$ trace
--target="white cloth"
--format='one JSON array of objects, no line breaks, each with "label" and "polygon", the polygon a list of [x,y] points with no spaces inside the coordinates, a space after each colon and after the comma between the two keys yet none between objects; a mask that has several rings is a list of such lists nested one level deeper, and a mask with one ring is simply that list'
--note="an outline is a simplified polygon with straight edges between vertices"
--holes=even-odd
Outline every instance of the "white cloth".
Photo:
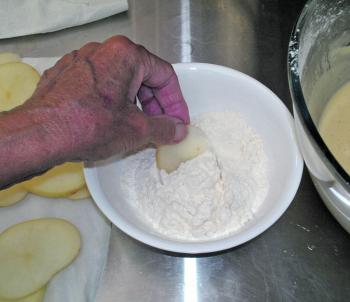
[{"label": "white cloth", "polygon": [[128,5],[127,0],[0,0],[0,38],[6,38],[33,34],[50,32],[95,21],[124,11],[128,10]]},{"label": "white cloth", "polygon": [[[74,201],[60,198],[56,199],[39,197],[35,195],[28,194],[24,200],[10,207],[0,208],[0,233],[12,225],[28,220],[46,217],[55,217],[65,219],[72,223],[79,229],[82,240],[82,247],[79,255],[72,264],[56,275],[50,282],[45,295],[44,302],[94,302],[96,295],[106,262],[108,253],[111,224],[103,215],[91,199],[81,200]],[[40,72],[52,66],[57,60],[57,58],[27,58],[22,61],[30,64]]]},{"label": "white cloth", "polygon": [[33,219],[49,217],[55,217],[65,219],[73,224],[79,229],[82,240],[82,246],[79,256],[67,268],[57,274],[49,283],[45,296],[44,302],[94,302],[96,294],[106,261],[108,252],[109,240],[111,226],[90,199],[73,201],[62,199],[55,199],[43,198],[32,195],[28,195],[24,200],[12,206],[4,208],[0,208],[0,233],[9,227],[18,223]]}]

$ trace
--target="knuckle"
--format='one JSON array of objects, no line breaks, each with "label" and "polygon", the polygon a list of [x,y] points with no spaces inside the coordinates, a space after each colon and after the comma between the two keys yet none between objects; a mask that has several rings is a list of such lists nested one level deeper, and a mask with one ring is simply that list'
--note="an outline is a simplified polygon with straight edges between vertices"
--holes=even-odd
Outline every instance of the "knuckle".
[{"label": "knuckle", "polygon": [[117,35],[112,37],[107,40],[106,41],[105,43],[116,49],[121,50],[128,51],[135,48],[136,46],[131,40],[126,37],[121,35]]},{"label": "knuckle", "polygon": [[142,63],[146,66],[150,67],[153,65],[152,62],[152,58],[149,53],[149,52],[144,46],[140,45],[135,45],[135,53],[140,63]]},{"label": "knuckle", "polygon": [[138,53],[147,53],[148,52],[144,46],[137,44],[135,48]]},{"label": "knuckle", "polygon": [[78,55],[83,53],[87,53],[93,50],[97,49],[97,47],[101,44],[97,42],[90,42],[86,44],[74,55],[74,57],[78,56]]},{"label": "knuckle", "polygon": [[127,37],[117,35],[119,36],[114,36],[110,38],[103,43],[105,47],[104,49],[108,49],[111,52],[115,54],[120,58],[122,58],[134,64],[137,62],[139,55],[138,45],[137,45],[127,38]]},{"label": "knuckle", "polygon": [[101,44],[97,42],[87,42],[89,43],[85,44],[85,47],[89,48],[93,48],[98,46]]}]

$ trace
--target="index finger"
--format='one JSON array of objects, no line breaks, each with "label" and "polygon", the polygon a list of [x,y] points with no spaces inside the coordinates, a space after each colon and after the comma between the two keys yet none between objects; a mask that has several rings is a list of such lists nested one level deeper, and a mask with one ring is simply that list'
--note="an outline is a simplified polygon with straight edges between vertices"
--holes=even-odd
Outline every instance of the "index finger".
[{"label": "index finger", "polygon": [[[155,99],[158,103],[164,114],[181,119],[185,124],[189,124],[190,122],[188,107],[182,94],[177,76],[171,64],[152,54],[143,47],[140,47],[143,68],[143,85],[151,88],[153,92]],[[141,95],[141,103],[143,101]]]}]

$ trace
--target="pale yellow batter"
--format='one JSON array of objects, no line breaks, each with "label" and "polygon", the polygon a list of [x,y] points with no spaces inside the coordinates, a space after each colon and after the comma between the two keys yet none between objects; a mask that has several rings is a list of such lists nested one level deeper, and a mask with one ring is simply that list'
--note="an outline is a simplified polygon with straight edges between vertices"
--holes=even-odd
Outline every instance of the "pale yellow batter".
[{"label": "pale yellow batter", "polygon": [[348,82],[339,89],[330,99],[322,113],[319,124],[319,130],[322,137],[332,153],[340,164],[349,175],[350,173],[350,82]]}]

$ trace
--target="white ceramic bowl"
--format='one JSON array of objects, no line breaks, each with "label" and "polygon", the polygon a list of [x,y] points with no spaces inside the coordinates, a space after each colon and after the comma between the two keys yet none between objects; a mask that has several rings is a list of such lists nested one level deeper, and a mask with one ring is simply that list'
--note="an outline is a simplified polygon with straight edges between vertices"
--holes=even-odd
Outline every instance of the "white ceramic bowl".
[{"label": "white ceramic bowl", "polygon": [[219,251],[234,247],[250,240],[263,232],[278,220],[288,207],[293,199],[300,183],[303,166],[303,162],[297,146],[294,134],[293,121],[289,112],[276,95],[258,81],[240,72],[224,67],[210,64],[194,63],[187,64],[175,64],[174,67],[179,79],[182,90],[192,116],[205,112],[230,110],[240,113],[253,128],[257,131],[264,141],[264,147],[269,160],[269,176],[270,186],[267,196],[255,217],[250,221],[239,231],[225,238],[199,242],[185,242],[173,240],[157,233],[139,219],[131,207],[121,194],[118,181],[119,175],[118,164],[119,160],[116,158],[94,164],[85,168],[85,175],[88,187],[97,205],[106,216],[120,229],[132,237],[148,245],[168,251],[193,254]]}]

